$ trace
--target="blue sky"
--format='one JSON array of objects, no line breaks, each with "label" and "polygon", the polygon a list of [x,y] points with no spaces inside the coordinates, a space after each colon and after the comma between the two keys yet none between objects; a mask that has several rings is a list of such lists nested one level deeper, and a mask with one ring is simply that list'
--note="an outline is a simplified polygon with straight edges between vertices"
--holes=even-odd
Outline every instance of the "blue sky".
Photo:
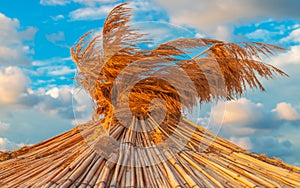
[{"label": "blue sky", "polygon": [[[263,93],[255,90],[249,90],[241,99],[227,102],[225,116],[219,136],[227,139],[251,151],[278,157],[291,164],[300,166],[300,84],[300,2],[296,0],[284,0],[246,1],[233,0],[229,1],[213,0],[208,1],[200,0],[177,1],[171,0],[158,0],[148,1],[137,0],[131,2],[130,6],[134,8],[134,22],[145,31],[150,32],[157,42],[178,37],[204,37],[215,38],[228,41],[258,41],[275,44],[286,48],[286,50],[265,61],[279,67],[289,74],[289,78],[278,78],[274,80],[262,81],[267,91]],[[104,19],[113,6],[123,1],[99,0],[34,0],[30,1],[16,0],[8,1],[0,0],[0,150],[14,149],[24,144],[33,144],[49,138],[72,128],[76,125],[73,109],[77,110],[76,117],[79,122],[84,122],[89,118],[90,111],[87,106],[89,99],[78,95],[72,96],[73,83],[76,67],[71,60],[69,49],[78,39],[82,35],[91,29],[97,32],[101,31]],[[204,124],[208,122],[209,115],[204,113],[198,120]],[[221,111],[223,104],[214,105],[215,112]]]}]

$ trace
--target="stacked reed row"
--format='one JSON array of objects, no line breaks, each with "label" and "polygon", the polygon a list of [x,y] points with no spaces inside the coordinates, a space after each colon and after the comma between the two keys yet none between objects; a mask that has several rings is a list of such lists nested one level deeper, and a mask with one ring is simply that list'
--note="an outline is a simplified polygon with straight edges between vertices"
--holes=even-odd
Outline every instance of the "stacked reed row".
[{"label": "stacked reed row", "polygon": [[[0,162],[0,187],[68,187],[72,186],[85,187],[192,187],[289,187],[300,187],[300,169],[283,163],[277,160],[250,153],[237,146],[210,133],[204,129],[187,120],[183,119],[180,125],[172,128],[176,129],[167,137],[172,139],[168,148],[158,146],[165,143],[156,143],[146,132],[135,132],[131,129],[120,126],[114,126],[109,135],[109,139],[115,139],[119,145],[115,146],[116,150],[111,149],[109,154],[103,147],[110,144],[105,136],[101,137],[98,133],[99,123],[90,122],[63,134],[31,147],[11,153],[12,158]],[[146,122],[133,120],[132,125],[144,127],[149,126],[154,127],[156,122]],[[88,138],[95,137],[95,133],[99,137],[89,143]]]}]

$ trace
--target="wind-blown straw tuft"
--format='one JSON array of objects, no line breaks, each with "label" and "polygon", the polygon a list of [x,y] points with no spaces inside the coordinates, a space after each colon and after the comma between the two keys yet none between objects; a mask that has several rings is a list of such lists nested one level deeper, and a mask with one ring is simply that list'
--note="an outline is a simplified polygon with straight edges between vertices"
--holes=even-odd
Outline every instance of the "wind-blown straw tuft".
[{"label": "wind-blown straw tuft", "polygon": [[[106,125],[111,122],[115,113],[116,107],[112,102],[113,84],[117,82],[123,89],[129,86],[127,83],[132,83],[135,75],[139,74],[146,78],[138,82],[130,92],[130,97],[131,111],[138,117],[142,119],[147,119],[149,112],[149,104],[153,98],[158,98],[164,101],[170,115],[178,116],[182,110],[190,110],[200,102],[209,102],[214,99],[222,98],[231,99],[241,96],[248,86],[250,88],[258,88],[264,91],[263,87],[257,76],[260,76],[267,79],[273,78],[274,74],[286,75],[283,71],[262,62],[262,56],[268,57],[282,48],[273,45],[256,42],[248,43],[227,43],[219,40],[200,38],[182,38],[160,44],[159,46],[152,50],[143,50],[137,45],[150,39],[145,39],[145,34],[138,33],[138,31],[131,28],[129,22],[131,17],[130,8],[126,8],[127,2],[114,8],[105,21],[102,34],[92,37],[90,32],[81,37],[79,41],[71,50],[72,57],[78,67],[77,83],[82,86],[92,97],[96,105],[95,115],[98,116],[104,115],[104,121]],[[186,86],[186,81],[173,75],[174,82],[183,92],[180,96],[172,86],[161,79],[151,77],[151,73],[156,70],[162,71],[158,74],[162,77],[166,74],[170,74],[170,65],[181,68],[193,83],[193,86]],[[204,50],[196,56],[192,58],[185,58],[191,49],[200,49]],[[123,70],[130,65],[130,72],[127,72],[127,79],[117,80]],[[211,84],[207,78],[207,73],[219,82]],[[122,98],[122,93],[117,93],[118,98]],[[218,66],[211,66],[216,63]],[[136,62],[142,62],[137,65]]]}]

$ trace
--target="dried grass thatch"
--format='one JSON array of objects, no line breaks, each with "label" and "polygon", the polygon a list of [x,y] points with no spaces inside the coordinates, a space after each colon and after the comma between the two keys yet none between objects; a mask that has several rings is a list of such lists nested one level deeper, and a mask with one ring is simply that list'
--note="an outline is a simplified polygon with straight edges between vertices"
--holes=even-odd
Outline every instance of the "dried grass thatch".
[{"label": "dried grass thatch", "polygon": [[[265,64],[261,61],[261,56],[267,56],[272,55],[274,51],[283,49],[276,46],[257,42],[249,43],[227,43],[219,40],[200,38],[182,38],[164,43],[152,50],[142,50],[138,44],[147,41],[144,34],[140,34],[129,26],[130,16],[130,9],[125,7],[126,3],[115,7],[108,16],[104,24],[102,35],[91,38],[91,32],[85,34],[71,50],[72,56],[78,67],[79,71],[77,79],[78,83],[91,95],[95,102],[96,106],[95,116],[105,115],[103,123],[106,125],[111,124],[116,109],[120,110],[128,103],[118,100],[118,106],[112,102],[114,97],[122,100],[127,93],[121,91],[126,91],[137,75],[146,79],[140,79],[130,91],[130,111],[141,119],[147,119],[149,114],[149,103],[155,98],[161,99],[165,102],[168,114],[173,115],[180,116],[180,111],[185,110],[191,110],[197,103],[197,101],[203,102],[204,101],[208,102],[214,99],[223,98],[232,99],[242,94],[245,90],[247,85],[251,88],[257,88],[264,90],[263,86],[256,76],[258,75],[267,79],[273,77],[274,73],[285,75],[285,73],[271,65]],[[192,85],[187,85],[186,80],[177,76],[170,67],[175,67],[180,70],[184,71],[192,82]],[[186,58],[190,50],[196,48],[204,48],[205,50],[192,58]],[[172,76],[173,82],[180,88],[175,88],[161,78],[168,74]],[[113,94],[112,88],[115,83],[121,87]],[[128,66],[130,68],[121,79],[117,79]],[[208,74],[217,82],[209,83],[207,79]],[[183,91],[178,97],[178,90]],[[155,77],[152,76],[154,71]]]},{"label": "dried grass thatch", "polygon": [[[277,160],[251,153],[227,141],[213,135],[206,130],[184,118],[174,135],[174,145],[187,141],[185,146],[179,153],[169,148],[164,149],[153,147],[154,141],[147,133],[134,133],[129,129],[119,126],[110,132],[111,137],[122,143],[117,152],[112,152],[109,156],[92,149],[83,138],[92,133],[90,130],[99,126],[98,122],[89,122],[79,127],[39,144],[15,151],[6,156],[2,154],[0,158],[0,187],[107,187],[138,187],[156,187],[194,187],[233,187],[300,187],[300,168],[294,167]],[[109,142],[105,142],[103,138],[94,140],[93,145],[108,145],[108,147],[115,147]],[[150,126],[137,121],[131,123],[141,126]]]},{"label": "dried grass thatch", "polygon": [[[231,99],[239,96],[245,91],[246,87],[264,89],[257,77],[272,78],[274,74],[285,75],[281,70],[261,62],[261,56],[269,56],[280,47],[259,43],[231,43],[210,39],[179,39],[161,44],[152,50],[142,50],[139,43],[147,42],[144,34],[140,34],[129,26],[130,9],[121,4],[112,10],[105,21],[102,36],[91,37],[91,32],[85,34],[71,50],[72,56],[79,69],[77,81],[91,96],[95,103],[95,119],[58,136],[33,146],[27,147],[11,152],[0,153],[0,187],[148,187],[271,187],[300,187],[300,169],[268,157],[251,153],[235,145],[212,134],[203,128],[184,118],[181,114],[183,110],[192,110],[198,102],[202,103],[221,98]],[[206,49],[193,58],[186,58],[191,49],[202,49]],[[185,73],[188,79],[183,79],[177,75]],[[159,99],[155,106],[150,104],[154,99]],[[162,117],[161,122],[156,119]]]}]

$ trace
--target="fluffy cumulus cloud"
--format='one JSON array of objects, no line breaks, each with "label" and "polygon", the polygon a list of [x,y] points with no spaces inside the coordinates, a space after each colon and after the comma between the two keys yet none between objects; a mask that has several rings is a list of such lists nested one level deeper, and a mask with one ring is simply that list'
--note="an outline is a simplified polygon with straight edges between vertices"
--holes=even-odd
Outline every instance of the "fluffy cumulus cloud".
[{"label": "fluffy cumulus cloud", "polygon": [[298,29],[293,30],[288,36],[282,39],[281,38],[281,42],[292,42],[290,41],[300,43],[300,28],[296,28]]},{"label": "fluffy cumulus cloud", "polygon": [[222,126],[220,136],[229,139],[232,137],[239,138],[243,137],[252,136],[259,133],[266,133],[268,134],[273,131],[277,130],[287,122],[291,125],[297,124],[296,120],[300,120],[300,113],[294,108],[289,104],[285,102],[279,103],[277,105],[273,110],[267,109],[260,103],[255,103],[250,100],[245,98],[240,98],[242,99],[225,102],[225,108],[224,106],[224,102],[219,103],[211,109],[210,117],[201,118],[200,124],[205,125],[214,122],[214,118],[223,117]]},{"label": "fluffy cumulus cloud", "polygon": [[90,96],[84,90],[76,89],[75,88],[73,95],[74,98],[73,103],[74,119],[72,122],[73,125],[77,125],[82,124],[90,120],[91,120],[91,116],[94,110],[92,105],[92,101]]},{"label": "fluffy cumulus cloud", "polygon": [[[285,67],[285,68],[291,65],[299,65],[300,63],[300,28],[293,30],[285,37],[278,41],[281,42],[283,44],[289,44],[289,46],[284,52],[279,54],[273,58],[272,59],[272,64],[277,65],[275,66]],[[295,81],[296,78],[297,80],[298,75],[297,73],[297,75],[293,75]],[[293,72],[293,69],[292,71],[289,72]]]},{"label": "fluffy cumulus cloud", "polygon": [[[257,129],[269,129],[269,127],[264,126],[260,127],[262,122],[267,113],[261,103],[254,103],[248,99],[244,98],[240,98],[242,99],[223,102],[219,102],[211,108],[211,112],[209,113],[209,117],[198,118],[197,123],[208,129],[210,131],[212,131],[220,136],[228,139],[231,137],[240,137],[251,136],[255,134]],[[219,129],[221,126],[221,132]]]},{"label": "fluffy cumulus cloud", "polygon": [[[80,124],[85,123],[90,120],[93,112],[92,102],[89,96],[82,90],[77,90],[73,97],[73,90],[72,86],[63,85],[59,86],[55,86],[50,89],[39,88],[36,91],[29,88],[19,97],[18,104],[18,109],[9,108],[9,105],[5,105],[5,108],[1,108],[0,119],[4,119],[0,123],[0,137],[8,139],[3,139],[3,145],[2,149],[10,150],[11,146],[20,146],[18,145],[10,144],[9,140],[19,143],[23,143],[30,144],[39,142],[68,130]],[[4,111],[9,112],[9,116],[4,116]]]},{"label": "fluffy cumulus cloud", "polygon": [[297,27],[300,27],[296,24],[292,27],[294,28],[290,31],[289,32],[287,36],[279,40],[280,43],[283,44],[288,44],[288,46],[289,46],[285,52],[279,54],[271,60],[273,64],[279,66],[284,66],[293,64],[295,65],[300,64],[300,29]]},{"label": "fluffy cumulus cloud", "polygon": [[255,129],[256,124],[262,120],[265,114],[264,109],[261,103],[254,103],[246,98],[242,98],[238,100],[234,100],[226,102],[222,102],[213,107],[211,113],[212,114],[211,119],[212,122],[218,122],[221,116],[223,118],[221,123],[222,125],[221,136],[228,138],[232,136],[249,136],[254,134],[256,130]]},{"label": "fluffy cumulus cloud", "polygon": [[173,1],[174,0],[154,0],[159,4],[167,10],[170,16],[171,22],[178,24],[182,24],[191,26],[203,31],[207,34],[211,35],[212,32],[215,32],[217,27],[221,25],[232,25],[243,24],[248,21],[249,22],[254,22],[262,18],[273,18],[277,19],[292,18],[300,18],[299,10],[300,2],[296,0],[289,0],[285,1],[277,0],[267,0],[263,1],[257,0],[248,1],[244,0],[234,0],[230,1],[214,0],[207,1],[205,0]]},{"label": "fluffy cumulus cloud", "polygon": [[84,123],[89,120],[90,120],[93,112],[92,101],[88,94],[83,90],[78,89],[74,90],[71,86],[65,85],[57,86],[51,88],[47,90],[41,88],[37,90],[27,89],[27,91],[21,94],[17,102],[19,106],[20,106],[24,109],[32,109],[48,115],[54,117],[52,118],[58,117],[67,120],[74,125]]},{"label": "fluffy cumulus cloud", "polygon": [[1,27],[0,38],[0,65],[27,65],[29,64],[31,60],[28,56],[33,53],[33,51],[30,46],[25,44],[26,41],[30,41],[34,39],[33,38],[37,30],[36,29],[32,27],[28,27],[28,28],[24,30],[20,30],[20,24],[18,20],[14,18],[10,18],[1,13],[0,14],[0,23]]},{"label": "fluffy cumulus cloud", "polygon": [[[0,109],[1,113],[5,114],[5,112],[10,113],[16,108],[27,109],[34,109],[54,117],[58,116],[64,119],[72,120],[74,119],[73,110],[73,104],[80,103],[81,98],[77,98],[72,101],[72,92],[73,88],[67,85],[53,86],[48,89],[41,88],[34,90],[31,89],[29,84],[31,80],[25,75],[23,70],[19,68],[14,66],[9,67],[5,67],[0,69]],[[7,124],[0,122],[0,131],[8,128]],[[64,72],[69,72],[69,70],[63,71]]]},{"label": "fluffy cumulus cloud", "polygon": [[276,108],[272,110],[272,111],[276,113],[278,118],[280,119],[293,121],[294,120],[300,120],[300,113],[298,113],[296,109],[293,108],[291,104],[284,102],[280,102],[282,103],[277,104]]},{"label": "fluffy cumulus cloud", "polygon": [[[219,115],[224,113],[224,119],[221,130],[218,135],[243,148],[259,154],[265,153],[270,157],[278,157],[291,164],[299,166],[298,159],[300,155],[299,150],[299,130],[300,114],[297,109],[297,108],[286,102],[281,102],[275,105],[276,106],[273,110],[265,107],[260,103],[255,103],[250,100],[245,98],[226,102],[226,108],[224,108],[222,103],[217,104],[212,110],[211,112]],[[204,118],[201,120],[209,120],[209,118]]]},{"label": "fluffy cumulus cloud", "polygon": [[22,143],[18,143],[18,144],[11,141],[9,139],[0,137],[0,151],[8,151],[6,150],[10,151],[21,147],[25,145]]},{"label": "fluffy cumulus cloud", "polygon": [[253,103],[249,100],[245,98],[240,98],[242,99],[229,101],[225,102],[221,101],[211,106],[202,106],[201,112],[194,113],[188,118],[205,128],[211,132],[220,136],[227,139],[231,137],[235,137],[248,136],[255,134],[255,129],[251,125],[260,120],[261,116],[260,112],[262,111],[262,107],[258,104]]},{"label": "fluffy cumulus cloud", "polygon": [[245,149],[249,150],[253,149],[252,143],[249,137],[243,137],[239,138],[235,137],[231,137],[230,136],[229,141]]},{"label": "fluffy cumulus cloud", "polygon": [[36,29],[32,27],[29,27],[25,30],[19,30],[20,26],[19,20],[15,18],[10,18],[1,13],[0,14],[0,21],[1,25],[0,42],[2,44],[18,44],[23,40],[30,40],[33,38],[36,31]]},{"label": "fluffy cumulus cloud", "polygon": [[0,69],[0,104],[9,104],[16,103],[19,99],[20,94],[26,91],[27,86],[28,88],[29,79],[20,68],[12,66],[11,66],[4,68]]},{"label": "fluffy cumulus cloud", "polygon": [[283,66],[291,64],[300,64],[300,45],[295,45],[295,46],[288,47],[290,48],[286,51],[287,52],[281,53],[272,59],[272,64],[279,66]]},{"label": "fluffy cumulus cloud", "polygon": [[69,119],[69,120],[74,118],[73,112],[72,99],[72,88],[69,86],[64,85],[59,87],[54,87],[48,90],[42,89],[37,90],[33,91],[34,90],[29,90],[20,97],[19,104],[26,108],[31,108],[49,115],[54,116],[52,117],[58,116],[65,119]]},{"label": "fluffy cumulus cloud", "polygon": [[[76,110],[76,117],[83,119],[85,117],[85,121],[80,123],[85,123],[91,116],[92,112],[87,112],[83,97],[72,97],[73,88],[66,85],[62,85],[60,86],[55,86],[50,89],[41,88],[34,90],[28,87],[23,91],[18,93],[18,96],[13,103],[0,104],[0,138],[2,138],[0,145],[0,149],[5,150],[9,150],[18,148],[21,145],[13,143],[35,143],[47,139],[60,133],[68,130],[79,123],[75,121],[74,112]],[[91,101],[88,102],[91,106]]]},{"label": "fluffy cumulus cloud", "polygon": [[[254,122],[262,118],[263,113],[262,109],[262,105],[263,104],[259,103],[256,104],[245,98],[242,98],[238,100],[233,100],[226,103],[226,109],[224,118],[223,123],[226,124],[232,124],[244,122]],[[216,110],[218,110],[218,106],[216,106]]]}]

